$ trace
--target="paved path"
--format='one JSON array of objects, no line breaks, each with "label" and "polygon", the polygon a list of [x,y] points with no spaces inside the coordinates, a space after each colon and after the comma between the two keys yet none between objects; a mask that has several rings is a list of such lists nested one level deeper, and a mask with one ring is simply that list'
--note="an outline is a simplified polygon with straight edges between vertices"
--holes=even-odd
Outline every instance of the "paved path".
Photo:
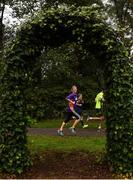
[{"label": "paved path", "polygon": [[[53,136],[57,136],[57,129],[55,128],[29,128],[28,130],[28,134],[33,135],[44,135]],[[86,136],[90,137],[89,136],[93,137],[100,136],[104,136],[106,135],[105,130],[101,130],[101,132],[98,132],[97,129],[77,129],[76,132],[77,132],[76,136]],[[71,133],[69,129],[65,129],[64,132],[65,135],[68,136],[72,136],[73,134]]]}]

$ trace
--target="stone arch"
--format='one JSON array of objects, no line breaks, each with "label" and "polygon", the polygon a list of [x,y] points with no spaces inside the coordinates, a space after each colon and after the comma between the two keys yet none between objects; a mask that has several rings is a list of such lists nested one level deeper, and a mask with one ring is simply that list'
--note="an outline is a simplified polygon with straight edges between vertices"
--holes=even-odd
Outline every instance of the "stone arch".
[{"label": "stone arch", "polygon": [[35,63],[42,50],[44,50],[48,47],[57,47],[68,41],[71,42],[78,42],[86,52],[90,51],[95,54],[95,56],[99,58],[100,62],[104,64],[106,71],[105,75],[107,91],[106,98],[106,108],[107,130],[107,153],[108,161],[114,170],[118,172],[130,173],[132,172],[133,142],[133,129],[132,125],[133,115],[133,79],[132,64],[127,55],[124,47],[113,30],[104,22],[96,11],[90,8],[86,8],[82,7],[77,9],[70,8],[50,9],[40,13],[37,17],[33,17],[29,23],[25,23],[18,32],[15,40],[7,51],[5,57],[4,73],[1,79],[1,87],[0,114],[1,138],[0,136],[1,144],[1,148],[0,153],[2,158],[0,158],[0,169],[12,172],[22,172],[30,163],[28,156],[26,130],[25,107],[24,94],[23,92],[28,80],[27,75],[29,64]]}]

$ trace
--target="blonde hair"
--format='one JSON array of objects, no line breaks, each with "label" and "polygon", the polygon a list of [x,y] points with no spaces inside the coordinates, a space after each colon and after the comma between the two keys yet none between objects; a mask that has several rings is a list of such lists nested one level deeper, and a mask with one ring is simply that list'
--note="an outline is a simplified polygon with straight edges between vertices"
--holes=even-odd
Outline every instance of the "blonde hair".
[{"label": "blonde hair", "polygon": [[71,89],[71,92],[75,91],[74,90],[74,88],[78,89],[77,88],[76,84],[75,86],[74,84]]}]

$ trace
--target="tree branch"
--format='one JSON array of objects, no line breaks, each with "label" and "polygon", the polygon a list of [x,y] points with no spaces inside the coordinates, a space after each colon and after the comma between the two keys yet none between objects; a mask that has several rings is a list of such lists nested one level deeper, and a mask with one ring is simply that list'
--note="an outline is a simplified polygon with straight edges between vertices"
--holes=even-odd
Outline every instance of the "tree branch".
[{"label": "tree branch", "polygon": [[1,10],[0,25],[1,24],[2,25],[4,13],[5,7],[5,0],[3,0],[1,4],[3,6],[0,6]]}]

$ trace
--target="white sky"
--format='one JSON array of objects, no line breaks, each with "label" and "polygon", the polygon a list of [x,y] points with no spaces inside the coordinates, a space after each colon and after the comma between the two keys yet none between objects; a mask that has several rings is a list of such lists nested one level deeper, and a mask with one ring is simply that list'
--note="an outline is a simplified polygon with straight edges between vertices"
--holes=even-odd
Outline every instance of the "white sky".
[{"label": "white sky", "polygon": [[5,7],[4,18],[4,24],[8,24],[13,25],[11,24],[19,23],[19,20],[16,18],[12,18],[12,10],[13,9],[9,8],[10,7],[6,5]]}]

